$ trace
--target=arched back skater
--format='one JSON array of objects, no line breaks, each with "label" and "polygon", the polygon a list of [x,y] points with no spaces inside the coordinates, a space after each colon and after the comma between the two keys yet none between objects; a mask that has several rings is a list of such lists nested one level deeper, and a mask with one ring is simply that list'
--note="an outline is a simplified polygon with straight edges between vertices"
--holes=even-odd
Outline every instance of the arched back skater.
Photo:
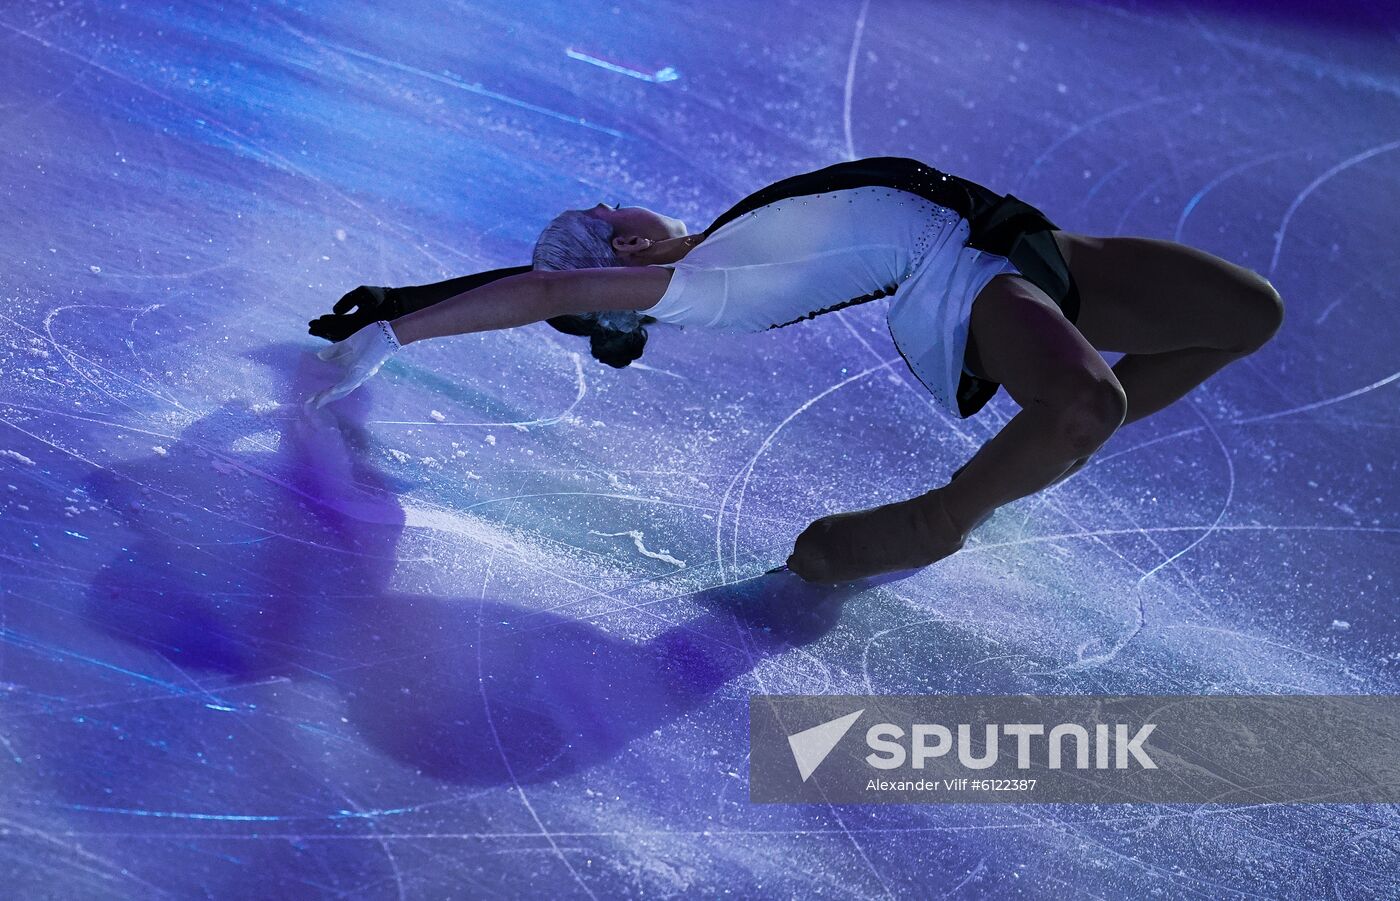
[{"label": "arched back skater", "polygon": [[[959,417],[972,416],[1003,386],[1022,409],[942,486],[901,502],[820,518],[798,535],[787,565],[806,581],[837,582],[925,566],[960,550],[968,534],[999,506],[1052,485],[1078,470],[1119,427],[1164,408],[1226,365],[1259,349],[1282,325],[1282,302],[1270,282],[1248,269],[1180,243],[1140,237],[1097,237],[1060,230],[1035,207],[912,159],[881,157],[843,163],[784,179],[743,199],[700,234],[689,235],[683,222],[642,208],[604,204],[560,214],[542,231],[530,266],[518,266],[407,289],[358,287],[310,325],[310,333],[337,341],[319,355],[344,365],[344,378],[309,401],[318,406],[353,391],[404,345],[428,339],[546,321],[563,332],[588,337],[595,358],[622,367],[642,355],[649,325],[747,332],[794,325],[826,312],[889,296],[890,333],[905,362],[941,405]],[[1099,352],[1125,353],[1112,368]]]}]

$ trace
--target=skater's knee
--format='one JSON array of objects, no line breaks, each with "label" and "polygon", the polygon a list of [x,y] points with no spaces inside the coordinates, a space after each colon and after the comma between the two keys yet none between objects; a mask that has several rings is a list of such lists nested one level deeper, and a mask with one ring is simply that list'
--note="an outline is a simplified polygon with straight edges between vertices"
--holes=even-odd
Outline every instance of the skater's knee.
[{"label": "skater's knee", "polygon": [[1261,275],[1250,280],[1234,302],[1233,333],[1227,350],[1244,355],[1255,352],[1275,336],[1281,327],[1284,317],[1283,302],[1278,292],[1270,282]]},{"label": "skater's knee", "polygon": [[1127,414],[1127,399],[1123,388],[1112,375],[1096,376],[1087,374],[1076,379],[1061,392],[1054,407],[1058,436],[1069,451],[1076,457],[1086,457],[1102,446],[1122,424]]}]

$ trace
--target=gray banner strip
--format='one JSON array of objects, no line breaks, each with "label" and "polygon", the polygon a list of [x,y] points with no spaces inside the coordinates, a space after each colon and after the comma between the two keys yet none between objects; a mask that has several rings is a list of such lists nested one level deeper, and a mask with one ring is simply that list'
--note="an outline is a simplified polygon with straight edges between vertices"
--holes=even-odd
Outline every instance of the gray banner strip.
[{"label": "gray banner strip", "polygon": [[1263,803],[1400,803],[1400,696],[766,696],[750,697],[750,799],[759,803],[1140,803],[1248,805]]}]

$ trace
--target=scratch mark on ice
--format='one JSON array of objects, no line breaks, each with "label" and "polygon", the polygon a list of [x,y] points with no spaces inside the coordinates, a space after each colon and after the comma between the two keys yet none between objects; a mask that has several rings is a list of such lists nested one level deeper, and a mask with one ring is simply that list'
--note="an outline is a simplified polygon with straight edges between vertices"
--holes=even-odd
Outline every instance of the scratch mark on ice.
[{"label": "scratch mark on ice", "polygon": [[664,549],[654,552],[647,549],[643,542],[643,533],[639,530],[633,530],[609,533],[601,532],[594,530],[589,530],[589,534],[608,537],[625,536],[631,537],[639,553],[647,557],[664,561],[682,569],[687,565],[682,561],[672,556]]}]

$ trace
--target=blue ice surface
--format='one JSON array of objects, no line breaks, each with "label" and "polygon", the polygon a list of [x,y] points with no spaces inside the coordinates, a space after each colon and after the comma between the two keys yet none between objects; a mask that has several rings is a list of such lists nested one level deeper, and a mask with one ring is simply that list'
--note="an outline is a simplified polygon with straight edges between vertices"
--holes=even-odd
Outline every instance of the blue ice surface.
[{"label": "blue ice surface", "polygon": [[[0,718],[0,877],[13,897],[444,896],[1395,897],[1400,859],[1395,808],[1380,806],[758,806],[747,803],[747,697],[761,693],[1396,693],[1400,270],[1400,26],[1381,0],[1314,17],[1308,4],[1031,2],[529,3],[112,3],[11,1],[0,10],[0,335]],[[845,158],[908,155],[1036,204],[1068,231],[1181,240],[1266,275],[1286,299],[1287,322],[1275,340],[1163,412],[1122,429],[1079,476],[1000,510],[956,556],[908,577],[837,593],[764,573],[812,518],[910,496],[938,484],[1017,411],[1004,392],[976,418],[951,421],[902,366],[875,302],[776,332],[737,338],[655,329],[642,364],[614,371],[544,324],[413,345],[325,418],[301,417],[296,403],[332,378],[304,324],[356,284],[412,284],[526,261],[538,228],[560,209],[618,199],[679,215],[696,231],[752,189]]]}]

